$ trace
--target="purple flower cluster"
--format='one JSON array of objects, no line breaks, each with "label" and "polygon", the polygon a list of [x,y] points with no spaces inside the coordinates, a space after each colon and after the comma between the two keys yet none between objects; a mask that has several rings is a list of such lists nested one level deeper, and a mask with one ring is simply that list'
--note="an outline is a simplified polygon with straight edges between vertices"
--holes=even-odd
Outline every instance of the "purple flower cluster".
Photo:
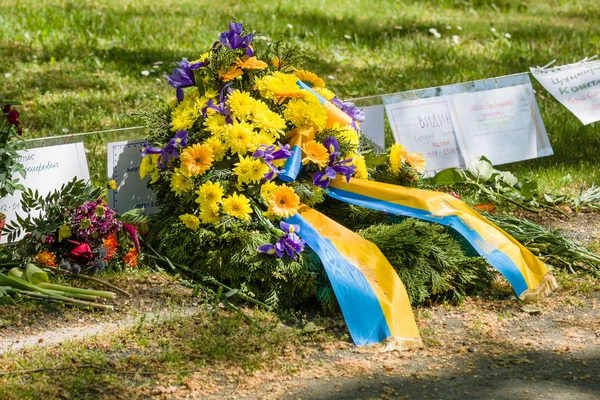
[{"label": "purple flower cluster", "polygon": [[228,124],[233,124],[233,121],[231,117],[231,112],[228,105],[226,103],[229,96],[233,90],[231,88],[231,82],[223,86],[220,91],[219,98],[219,103],[217,104],[213,99],[209,99],[201,110],[203,117],[206,118],[208,109],[211,109],[222,115],[226,117],[224,121]]},{"label": "purple flower cluster", "polygon": [[192,87],[196,85],[196,83],[193,71],[206,66],[205,62],[199,62],[192,64],[188,60],[183,60],[175,64],[179,67],[173,70],[172,75],[164,75],[169,85],[176,89],[176,95],[179,102],[183,101],[184,97],[184,93],[183,88]]},{"label": "purple flower cluster", "polygon": [[352,118],[352,122],[351,126],[357,131],[359,130],[357,123],[362,123],[365,119],[365,115],[363,109],[355,107],[354,103],[350,102],[343,102],[335,96],[331,101],[334,104],[349,116]]},{"label": "purple flower cluster", "polygon": [[253,34],[243,35],[243,26],[241,23],[229,22],[229,30],[221,33],[220,40],[214,43],[213,50],[218,50],[222,46],[235,50],[236,49],[243,49],[248,57],[252,56],[255,53],[252,46]]},{"label": "purple flower cluster", "polygon": [[102,238],[111,233],[121,229],[121,222],[116,219],[116,212],[105,204],[101,198],[96,201],[90,201],[85,203],[78,207],[75,211],[71,213],[71,227],[72,231],[79,239],[92,244],[101,244]]},{"label": "purple flower cluster", "polygon": [[324,140],[323,144],[327,149],[330,154],[329,158],[329,162],[325,170],[315,172],[313,179],[313,184],[320,187],[325,188],[328,186],[331,180],[335,179],[338,173],[346,176],[346,181],[349,182],[350,178],[356,171],[356,166],[352,164],[353,159],[351,158],[344,160],[337,160],[340,155],[338,140],[331,136]]},{"label": "purple flower cluster", "polygon": [[142,146],[142,157],[144,157],[148,154],[160,154],[160,157],[158,163],[159,168],[164,169],[166,168],[171,158],[178,158],[179,154],[178,150],[186,147],[188,139],[188,130],[179,130],[175,135],[164,148],[155,147],[149,146],[147,142]]},{"label": "purple flower cluster", "polygon": [[275,255],[280,258],[283,258],[284,254],[287,254],[290,258],[294,258],[304,250],[304,246],[305,242],[295,233],[300,231],[299,225],[293,224],[289,224],[283,221],[280,222],[280,227],[285,233],[277,242],[275,245],[271,244],[264,244],[258,247],[257,251],[270,255]]},{"label": "purple flower cluster", "polygon": [[270,171],[264,175],[264,179],[269,181],[275,178],[277,174],[286,173],[285,169],[279,170],[273,165],[273,161],[278,160],[291,158],[293,151],[290,150],[290,145],[288,144],[284,146],[279,142],[278,143],[280,149],[275,151],[276,147],[273,145],[268,146],[263,144],[258,147],[251,157],[256,158],[264,158],[265,163],[270,167]]}]

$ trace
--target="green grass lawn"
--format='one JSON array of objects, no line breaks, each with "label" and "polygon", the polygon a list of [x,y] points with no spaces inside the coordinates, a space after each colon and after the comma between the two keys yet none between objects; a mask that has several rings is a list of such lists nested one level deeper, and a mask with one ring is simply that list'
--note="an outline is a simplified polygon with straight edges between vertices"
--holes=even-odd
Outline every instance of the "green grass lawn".
[{"label": "green grass lawn", "polygon": [[[600,27],[594,19],[600,11],[598,0],[538,0],[322,1],[260,0],[213,2],[202,0],[5,0],[0,22],[0,90],[6,97],[22,100],[25,105],[22,116],[27,136],[42,136],[134,126],[140,123],[129,113],[138,108],[150,108],[172,98],[174,94],[162,77],[182,57],[195,58],[211,45],[232,16],[261,33],[261,40],[284,38],[305,48],[313,57],[307,67],[326,78],[329,86],[341,96],[352,97],[388,93],[523,72],[533,65],[543,65],[554,59],[560,64],[573,62],[597,53],[600,46]],[[600,124],[584,126],[534,81],[540,107],[555,153],[552,157],[521,163],[510,168],[523,176],[537,176],[544,191],[574,190],[582,184],[600,184],[600,164],[596,156],[599,150]],[[438,40],[428,31],[434,27],[443,35]],[[460,36],[460,45],[453,42],[452,35]]]}]

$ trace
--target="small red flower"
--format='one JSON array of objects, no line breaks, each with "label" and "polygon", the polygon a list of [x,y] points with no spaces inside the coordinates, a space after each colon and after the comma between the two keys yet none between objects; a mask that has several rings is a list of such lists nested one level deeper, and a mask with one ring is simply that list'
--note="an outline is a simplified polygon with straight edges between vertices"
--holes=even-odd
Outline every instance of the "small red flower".
[{"label": "small red flower", "polygon": [[11,106],[10,104],[6,104],[3,108],[3,112],[6,113],[7,113],[11,110]]},{"label": "small red flower", "polygon": [[93,258],[93,254],[90,245],[84,242],[79,242],[70,240],[69,242],[75,246],[67,255],[68,258],[80,265],[85,265],[89,263]]},{"label": "small red flower", "polygon": [[14,125],[19,125],[19,121],[18,120],[19,115],[18,111],[14,110],[10,110],[8,113],[7,117],[6,117],[8,121]]}]

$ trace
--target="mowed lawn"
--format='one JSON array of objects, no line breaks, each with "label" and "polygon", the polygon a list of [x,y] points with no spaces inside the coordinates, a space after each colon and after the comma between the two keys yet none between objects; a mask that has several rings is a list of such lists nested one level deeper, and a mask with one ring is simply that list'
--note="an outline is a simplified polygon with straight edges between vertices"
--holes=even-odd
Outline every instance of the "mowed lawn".
[{"label": "mowed lawn", "polygon": [[[0,90],[5,96],[24,101],[22,118],[27,136],[42,136],[134,126],[140,123],[130,114],[135,109],[153,107],[172,98],[173,92],[161,77],[172,68],[172,62],[184,57],[195,58],[211,46],[232,16],[262,34],[255,40],[266,42],[282,37],[301,46],[313,57],[306,67],[325,77],[330,88],[343,97],[355,97],[409,90],[523,72],[531,66],[543,65],[556,58],[558,64],[574,62],[597,53],[600,48],[599,2],[595,0],[521,0],[354,1],[280,0],[215,1],[195,0],[107,0],[85,1],[35,0],[4,0],[0,23]],[[521,176],[537,177],[546,191],[577,190],[580,185],[600,184],[600,123],[585,127],[534,81],[539,106],[555,152],[554,156],[509,166]],[[442,35],[438,39],[429,31],[433,27]]]}]

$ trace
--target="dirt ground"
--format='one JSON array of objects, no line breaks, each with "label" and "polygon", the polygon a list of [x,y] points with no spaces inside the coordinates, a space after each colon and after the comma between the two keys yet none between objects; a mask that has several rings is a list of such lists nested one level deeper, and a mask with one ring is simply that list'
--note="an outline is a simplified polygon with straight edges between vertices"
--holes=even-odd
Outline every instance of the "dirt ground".
[{"label": "dirt ground", "polygon": [[[549,297],[535,304],[524,304],[516,300],[504,282],[500,281],[492,289],[457,306],[439,305],[417,308],[415,312],[424,343],[424,348],[405,352],[366,354],[359,352],[349,339],[342,321],[321,322],[323,330],[305,335],[303,348],[282,351],[281,356],[270,365],[249,374],[233,367],[229,372],[207,370],[199,374],[192,374],[185,382],[170,380],[149,385],[138,394],[140,398],[177,399],[181,398],[312,399],[497,399],[600,399],[600,284],[590,276],[572,277],[558,274],[560,288]],[[101,323],[119,323],[115,316],[104,316],[77,311],[61,322],[56,322],[56,315],[39,312],[16,316],[0,310],[0,333],[3,342],[12,340],[29,341],[31,345],[46,345],[31,339],[42,332],[60,329],[91,329]],[[133,318],[141,312],[159,311],[174,304],[180,307],[193,307],[189,299],[189,291],[159,277],[150,276],[143,282],[130,282],[139,296],[129,302],[120,318]],[[589,244],[599,241],[599,213],[582,213],[567,221],[550,217],[535,220],[548,227],[559,228],[570,238]]]}]

